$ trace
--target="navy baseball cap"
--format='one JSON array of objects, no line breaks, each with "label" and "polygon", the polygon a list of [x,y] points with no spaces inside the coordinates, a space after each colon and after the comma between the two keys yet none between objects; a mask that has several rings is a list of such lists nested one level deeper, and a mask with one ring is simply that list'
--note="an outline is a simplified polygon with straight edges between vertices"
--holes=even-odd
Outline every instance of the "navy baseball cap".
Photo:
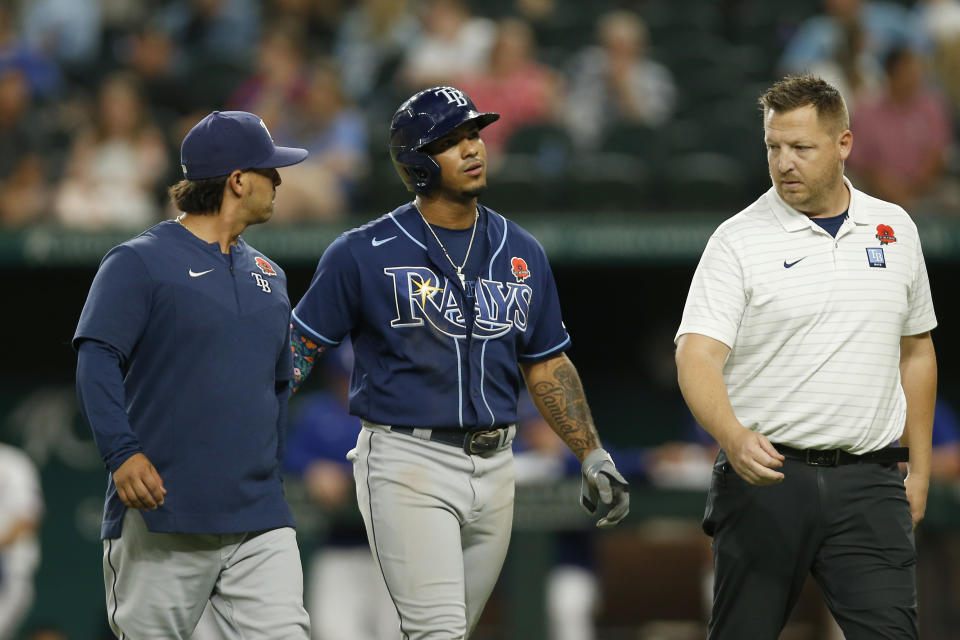
[{"label": "navy baseball cap", "polygon": [[213,111],[192,128],[184,138],[181,148],[181,168],[187,180],[196,180],[228,175],[234,171],[255,168],[276,168],[292,165],[302,161],[309,155],[306,149],[276,146],[267,128],[259,116],[243,111]]}]

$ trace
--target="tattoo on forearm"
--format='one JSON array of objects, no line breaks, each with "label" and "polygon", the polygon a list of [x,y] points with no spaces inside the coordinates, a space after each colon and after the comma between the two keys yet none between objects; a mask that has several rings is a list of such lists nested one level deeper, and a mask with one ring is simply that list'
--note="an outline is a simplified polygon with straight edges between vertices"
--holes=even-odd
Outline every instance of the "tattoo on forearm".
[{"label": "tattoo on forearm", "polygon": [[300,334],[294,330],[291,334],[291,349],[293,354],[294,368],[294,378],[289,382],[293,393],[296,393],[302,383],[309,375],[318,357],[325,351],[325,347],[319,345],[308,338]]},{"label": "tattoo on forearm", "polygon": [[579,459],[583,458],[588,451],[598,446],[598,437],[579,377],[571,364],[565,363],[552,370],[552,379],[539,381],[534,384],[531,391],[547,413],[546,417],[554,429]]}]

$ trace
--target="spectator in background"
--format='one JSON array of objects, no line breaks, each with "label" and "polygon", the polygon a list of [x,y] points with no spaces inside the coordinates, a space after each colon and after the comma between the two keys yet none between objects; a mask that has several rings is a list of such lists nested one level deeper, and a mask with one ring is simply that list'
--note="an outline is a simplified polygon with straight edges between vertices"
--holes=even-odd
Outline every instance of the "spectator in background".
[{"label": "spectator in background", "polygon": [[933,446],[931,464],[931,481],[948,484],[960,481],[960,422],[953,406],[942,396],[938,396],[935,408],[932,441]]},{"label": "spectator in background", "polygon": [[495,37],[495,25],[490,19],[473,16],[465,0],[426,0],[421,8],[422,34],[411,41],[399,70],[399,80],[405,91],[415,91],[434,85],[450,84],[454,78],[483,67]]},{"label": "spectator in background", "polygon": [[343,0],[260,0],[269,18],[298,22],[303,27],[310,47],[308,54],[313,55],[329,52],[348,4],[354,3]]},{"label": "spectator in background", "polygon": [[352,465],[346,459],[347,452],[354,448],[361,427],[360,420],[348,412],[349,383],[353,357],[351,344],[347,341],[325,358],[322,366],[325,390],[303,395],[291,427],[283,463],[284,471],[302,480],[308,496],[329,523],[328,535],[307,566],[305,602],[312,621],[312,637],[316,640],[378,640],[397,636],[400,627],[398,617],[381,575],[370,554],[363,522],[358,516]]},{"label": "spectator in background", "polygon": [[343,217],[355,204],[357,182],[366,170],[368,135],[363,114],[352,106],[342,91],[338,66],[333,60],[323,59],[313,63],[304,93],[299,101],[273,131],[279,142],[295,140],[310,152],[305,162],[286,170],[284,177],[284,199],[277,209],[276,221],[308,221],[331,220]]},{"label": "spectator in background", "polygon": [[823,0],[824,13],[808,18],[790,39],[779,64],[784,73],[807,73],[816,65],[835,57],[839,49],[844,45],[844,26],[855,22],[861,26],[865,42],[865,51],[881,66],[887,54],[895,47],[909,47],[919,51],[928,51],[929,39],[918,23],[906,8],[897,3],[881,0]]},{"label": "spectator in background", "polygon": [[260,4],[257,0],[172,0],[156,11],[160,25],[171,35],[180,52],[200,64],[210,61],[217,62],[227,61],[242,62],[249,60],[250,44],[259,40]]},{"label": "spectator in background", "polygon": [[648,33],[645,23],[636,13],[624,9],[602,15],[597,24],[598,45],[589,47],[574,58],[568,70],[568,84],[565,113],[567,126],[576,143],[581,147],[590,148],[600,145],[606,128],[619,122],[659,126],[671,117],[674,106],[676,91],[672,76],[667,68],[647,57]]},{"label": "spectator in background", "polygon": [[862,102],[853,117],[852,126],[856,133],[855,144],[847,162],[849,168],[865,189],[879,197],[920,213],[937,205],[941,200],[947,157],[953,142],[953,127],[945,101],[929,87],[925,80],[922,60],[910,49],[898,48],[889,53],[885,62],[886,90],[874,99]]},{"label": "spectator in background", "polygon": [[502,114],[497,126],[484,133],[484,138],[491,161],[495,161],[503,151],[510,137],[517,129],[529,124],[552,120],[556,111],[560,87],[558,75],[551,68],[538,62],[535,53],[534,33],[526,21],[516,18],[505,18],[498,23],[496,39],[490,51],[489,60],[483,71],[469,74],[456,82],[459,87],[485,108]]},{"label": "spectator in background", "polygon": [[913,11],[921,27],[934,42],[934,45],[939,41],[954,37],[960,33],[960,0],[917,0],[913,7]]},{"label": "spectator in background", "polygon": [[62,79],[56,63],[49,57],[26,42],[17,28],[16,18],[10,5],[6,3],[0,3],[0,62],[4,67],[11,66],[18,68],[27,80],[31,96],[41,100],[52,97],[61,87]]},{"label": "spectator in background", "polygon": [[277,128],[304,97],[309,74],[306,62],[305,44],[301,25],[284,21],[274,24],[263,33],[257,50],[254,73],[241,83],[228,100],[229,109],[255,112],[260,116],[271,131]]},{"label": "spectator in background", "polygon": [[32,113],[30,93],[26,76],[16,65],[0,65],[0,226],[19,227],[39,221],[48,211],[50,203],[47,180],[45,175],[44,146],[40,125]]},{"label": "spectator in background", "polygon": [[[555,532],[553,565],[547,577],[545,588],[547,624],[550,640],[594,640],[596,636],[596,617],[599,611],[602,593],[597,575],[595,530],[577,527]],[[561,482],[564,478],[574,479],[580,476],[580,463],[536,409],[528,393],[524,390],[518,404],[518,425],[514,456],[515,480],[518,487]],[[618,461],[622,461],[623,455],[618,455]]]},{"label": "spectator in background", "polygon": [[158,123],[165,129],[187,115],[194,109],[206,108],[206,105],[197,104],[185,75],[185,68],[176,55],[176,47],[169,33],[153,22],[146,22],[130,31],[122,40],[122,44],[119,48],[121,60],[127,69],[137,77],[145,100]]},{"label": "spectator in background", "polygon": [[134,77],[126,73],[116,73],[107,77],[100,86],[96,110],[89,128],[77,134],[73,142],[66,174],[57,194],[54,206],[57,219],[66,226],[90,229],[113,227],[142,230],[157,220],[160,211],[159,192],[168,168],[167,151],[163,137],[154,124],[143,102],[139,87]]},{"label": "spectator in background", "polygon": [[102,14],[99,0],[31,0],[20,3],[21,15],[20,31],[26,44],[33,49],[42,52],[60,64],[68,73],[82,79],[91,72],[99,54],[102,34]]},{"label": "spectator in background", "polygon": [[835,48],[827,58],[813,64],[810,69],[811,74],[822,78],[836,88],[844,98],[851,114],[856,113],[857,103],[874,96],[882,90],[884,79],[882,66],[866,50],[866,39],[860,23],[854,20],[842,24],[840,28],[840,39]]},{"label": "spectator in background", "polygon": [[954,119],[960,118],[960,0],[919,0],[913,7],[920,23],[933,42],[933,69],[937,81],[950,103]]},{"label": "spectator in background", "polygon": [[[407,0],[360,0],[345,15],[337,33],[334,49],[334,53],[343,70],[343,93],[364,106],[399,64],[403,52],[412,46],[420,31],[419,21],[411,11]],[[400,100],[391,98],[385,102],[391,106]]]},{"label": "spectator in background", "polygon": [[43,502],[38,472],[32,461],[20,449],[0,443],[0,640],[13,640],[15,632],[32,605],[34,596],[34,574],[40,561],[40,549],[38,532],[43,511]]}]

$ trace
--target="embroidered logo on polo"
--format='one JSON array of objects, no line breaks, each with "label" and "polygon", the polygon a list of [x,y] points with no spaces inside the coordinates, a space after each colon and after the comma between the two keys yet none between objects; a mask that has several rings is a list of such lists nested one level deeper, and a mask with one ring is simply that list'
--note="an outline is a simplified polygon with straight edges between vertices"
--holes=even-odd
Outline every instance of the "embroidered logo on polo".
[{"label": "embroidered logo on polo", "polygon": [[523,258],[517,257],[511,257],[511,271],[518,282],[522,282],[531,276],[527,264]]},{"label": "embroidered logo on polo", "polygon": [[271,293],[270,282],[260,274],[256,272],[251,272],[251,274],[255,279],[255,284],[265,293]]},{"label": "embroidered logo on polo", "polygon": [[893,229],[889,225],[883,224],[879,224],[876,228],[877,232],[876,237],[880,242],[884,246],[897,241]]},{"label": "embroidered logo on polo", "polygon": [[257,266],[263,274],[276,277],[277,273],[273,266],[265,259],[259,256],[255,257],[256,266]]},{"label": "embroidered logo on polo", "polygon": [[868,263],[870,267],[886,268],[884,253],[883,248],[866,248],[866,251],[868,259]]},{"label": "embroidered logo on polo", "polygon": [[784,268],[788,268],[788,269],[792,267],[804,259],[807,256],[804,256],[794,261],[788,263],[785,259],[783,264]]},{"label": "embroidered logo on polo", "polygon": [[[455,293],[457,289],[444,277],[439,277],[428,267],[392,267],[384,269],[384,274],[392,278],[397,314],[391,322],[391,328],[419,327],[428,324],[445,335],[456,338],[466,338],[466,323]],[[533,290],[529,285],[510,282],[501,282],[480,278],[475,289],[473,337],[484,339],[496,338],[504,335],[514,328],[522,331],[526,330]]]}]

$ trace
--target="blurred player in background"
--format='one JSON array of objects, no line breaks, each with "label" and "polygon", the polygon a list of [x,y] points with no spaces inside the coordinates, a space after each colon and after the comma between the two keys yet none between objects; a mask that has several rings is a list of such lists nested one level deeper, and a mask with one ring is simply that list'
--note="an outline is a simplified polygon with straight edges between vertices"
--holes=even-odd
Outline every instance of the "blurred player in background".
[{"label": "blurred player in background", "polygon": [[195,125],[182,141],[181,158],[184,179],[169,189],[172,199],[182,214],[111,250],[103,260],[88,295],[73,341],[78,351],[77,384],[81,409],[91,426],[100,454],[109,470],[101,537],[104,541],[104,576],[110,625],[119,638],[189,638],[209,601],[220,638],[308,638],[310,622],[302,604],[302,573],[292,516],[284,497],[280,472],[292,365],[288,341],[290,305],[283,271],[242,239],[242,230],[270,219],[281,178],[277,169],[304,160],[306,150],[276,146],[260,117],[243,111],[214,112]]},{"label": "blurred player in background", "polygon": [[[592,640],[596,638],[596,617],[601,605],[602,593],[597,574],[595,530],[578,528],[555,531],[553,565],[548,573],[545,587],[547,624],[550,640]],[[514,466],[516,486],[558,483],[568,477],[575,477],[580,475],[580,463],[540,414],[527,393],[522,393],[518,406],[518,432],[515,444]],[[622,466],[624,460],[618,455]]]},{"label": "blurred player in background", "polygon": [[[937,325],[917,228],[903,209],[856,190],[842,173],[853,142],[846,105],[837,90],[815,76],[782,78],[762,96],[765,142],[773,187],[755,203],[720,226],[709,241],[693,279],[676,340],[680,388],[695,417],[720,444],[702,527],[713,539],[716,582],[708,636],[712,639],[777,639],[809,574],[813,574],[847,640],[918,638],[914,528],[924,515],[931,468],[931,435],[938,373],[930,331]],[[909,473],[904,481],[896,462],[908,461]],[[889,446],[898,439],[910,450]]]},{"label": "blurred player in background", "polygon": [[24,452],[12,446],[0,444],[0,640],[12,640],[19,625],[30,609],[34,598],[34,575],[40,561],[39,527],[43,512],[43,501],[38,473],[34,464]]},{"label": "blurred player in background", "polygon": [[325,517],[329,527],[306,571],[306,606],[311,616],[312,636],[315,640],[379,640],[396,637],[400,622],[377,566],[371,556],[363,522],[356,510],[356,491],[351,464],[346,458],[347,452],[355,446],[362,422],[348,411],[350,374],[353,362],[353,350],[347,340],[322,360],[321,367],[325,390],[298,395],[300,402],[291,420],[290,433],[283,464],[285,471],[300,478],[311,501]]},{"label": "blurred player in background", "polygon": [[323,254],[311,286],[292,314],[296,384],[308,375],[318,353],[351,335],[355,354],[350,393],[350,411],[362,419],[363,430],[349,457],[353,462],[359,501],[371,547],[398,613],[404,639],[469,637],[500,573],[510,538],[514,491],[511,443],[516,431],[518,392],[524,379],[539,410],[582,463],[583,503],[592,514],[602,502],[611,508],[597,525],[613,526],[628,513],[627,485],[599,441],[578,374],[565,354],[571,341],[561,320],[559,301],[550,266],[539,243],[524,230],[476,201],[486,188],[486,152],[479,130],[497,120],[498,114],[478,112],[469,98],[456,87],[442,86],[421,91],[400,105],[390,126],[390,151],[399,174],[416,199],[364,226],[341,235]]}]

